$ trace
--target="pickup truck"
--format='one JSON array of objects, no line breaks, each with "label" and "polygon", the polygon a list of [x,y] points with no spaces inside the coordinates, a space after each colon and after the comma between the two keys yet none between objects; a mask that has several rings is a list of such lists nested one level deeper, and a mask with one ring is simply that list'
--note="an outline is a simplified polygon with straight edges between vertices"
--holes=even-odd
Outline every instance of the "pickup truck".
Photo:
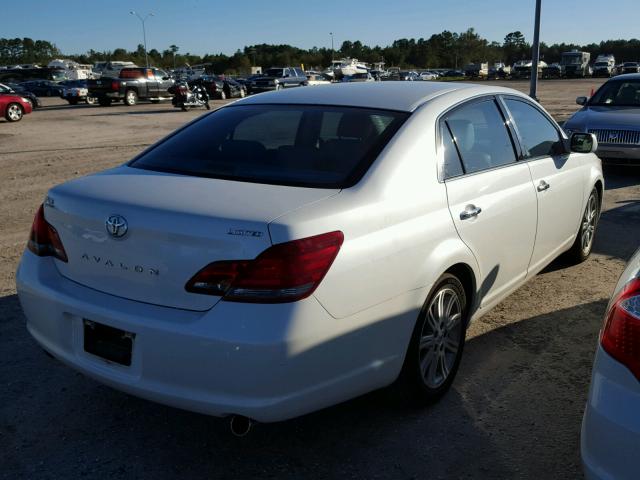
[{"label": "pickup truck", "polygon": [[303,86],[308,86],[308,80],[301,68],[287,67],[285,68],[271,68],[267,70],[263,76],[257,78],[250,83],[249,88],[249,93],[257,93],[265,91],[279,90],[285,88]]},{"label": "pickup truck", "polygon": [[123,101],[125,105],[133,106],[141,99],[147,99],[153,103],[157,103],[162,100],[169,100],[173,96],[168,92],[174,82],[165,71],[157,68],[132,67],[121,70],[118,78],[102,77],[95,80],[88,80],[88,96],[96,98],[101,106],[109,106],[112,102]]}]

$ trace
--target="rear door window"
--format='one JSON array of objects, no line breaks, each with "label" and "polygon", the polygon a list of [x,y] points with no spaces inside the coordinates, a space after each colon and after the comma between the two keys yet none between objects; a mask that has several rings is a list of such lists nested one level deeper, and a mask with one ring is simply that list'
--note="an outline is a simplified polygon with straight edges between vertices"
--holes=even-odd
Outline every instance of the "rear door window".
[{"label": "rear door window", "polygon": [[445,117],[445,122],[452,134],[463,164],[465,173],[472,173],[513,163],[517,160],[512,140],[504,119],[494,100],[488,99],[471,103],[455,109]]},{"label": "rear door window", "polygon": [[237,105],[220,109],[179,131],[129,163],[133,167],[165,172],[251,182],[326,188],[344,188],[354,185],[364,174],[380,152],[410,114],[402,112],[343,107],[299,105]]}]

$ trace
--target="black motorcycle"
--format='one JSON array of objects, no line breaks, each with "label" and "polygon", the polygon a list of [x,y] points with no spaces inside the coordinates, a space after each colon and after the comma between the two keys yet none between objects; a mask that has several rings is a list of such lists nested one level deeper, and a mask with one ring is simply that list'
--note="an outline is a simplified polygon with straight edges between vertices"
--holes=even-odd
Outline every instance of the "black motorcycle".
[{"label": "black motorcycle", "polygon": [[210,110],[209,97],[205,89],[199,85],[194,85],[190,86],[187,82],[179,82],[172,87],[169,91],[173,94],[172,104],[177,108],[181,108],[183,112],[186,111],[190,108],[199,107],[204,107],[208,110]]}]

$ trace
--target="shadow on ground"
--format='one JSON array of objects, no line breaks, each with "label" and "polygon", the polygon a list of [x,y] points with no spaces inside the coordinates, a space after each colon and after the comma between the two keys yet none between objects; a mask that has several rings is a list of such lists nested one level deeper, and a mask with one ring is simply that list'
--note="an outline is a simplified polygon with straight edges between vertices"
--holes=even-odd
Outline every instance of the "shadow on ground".
[{"label": "shadow on ground", "polygon": [[[248,437],[239,440],[230,435],[227,421],[182,411],[141,400],[103,386],[48,358],[28,335],[16,295],[0,298],[0,385],[0,461],[2,478],[89,477],[216,478],[540,478],[548,473],[547,449],[562,449],[566,460],[555,468],[554,478],[575,478],[579,473],[578,431],[596,336],[606,301],[598,301],[527,319],[469,340],[462,366],[453,390],[437,404],[419,411],[402,404],[385,389],[316,413],[282,423],[257,425]],[[585,394],[575,398],[576,383]],[[567,345],[579,346],[568,351]]]}]

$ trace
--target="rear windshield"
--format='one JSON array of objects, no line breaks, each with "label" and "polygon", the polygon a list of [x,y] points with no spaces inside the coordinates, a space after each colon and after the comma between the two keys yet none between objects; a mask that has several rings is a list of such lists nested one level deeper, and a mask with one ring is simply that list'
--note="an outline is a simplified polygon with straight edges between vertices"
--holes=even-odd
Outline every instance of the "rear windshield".
[{"label": "rear windshield", "polygon": [[320,188],[346,188],[357,183],[383,148],[408,116],[403,112],[327,106],[293,105],[237,105],[223,108],[206,116],[174,134],[130,163],[132,167],[164,172],[259,183],[302,186]]}]

